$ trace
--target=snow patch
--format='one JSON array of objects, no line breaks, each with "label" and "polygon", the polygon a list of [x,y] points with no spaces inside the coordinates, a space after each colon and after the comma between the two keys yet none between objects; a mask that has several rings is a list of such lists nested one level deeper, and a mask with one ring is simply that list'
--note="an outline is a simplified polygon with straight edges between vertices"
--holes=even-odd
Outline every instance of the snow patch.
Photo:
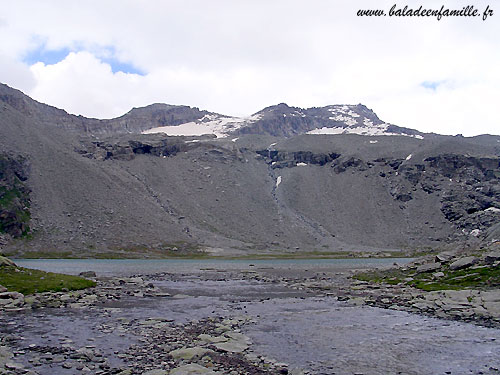
[{"label": "snow patch", "polygon": [[[423,137],[419,135],[411,135],[403,133],[397,133],[387,132],[387,128],[389,127],[389,124],[383,123],[382,124],[367,126],[345,127],[324,127],[311,130],[305,134],[325,135],[348,134],[354,134],[370,136],[377,136],[381,135],[394,136],[405,136],[414,138],[419,139],[423,139]],[[366,120],[371,121],[368,119],[364,119]]]},{"label": "snow patch", "polygon": [[357,123],[357,121],[351,117],[338,114],[340,115],[333,116],[328,118],[331,120],[339,122],[342,122],[349,126],[356,125]]},{"label": "snow patch", "polygon": [[270,144],[267,149],[267,150],[271,150],[273,147],[274,146],[278,143],[275,143],[277,142]]},{"label": "snow patch", "polygon": [[479,236],[479,235],[481,231],[479,229],[475,229],[471,231],[470,234],[471,235],[475,237]]},{"label": "snow patch", "polygon": [[371,121],[370,119],[365,117],[363,120],[363,124],[368,127],[372,127],[373,125],[372,119]]},{"label": "snow patch", "polygon": [[257,115],[243,118],[222,116],[215,114],[208,114],[198,120],[174,126],[166,126],[149,129],[143,132],[143,134],[163,133],[168,135],[181,136],[196,136],[208,134],[213,134],[220,138],[227,137],[229,133],[254,122],[260,119],[261,115]]},{"label": "snow patch", "polygon": [[490,207],[486,209],[483,211],[494,212],[500,212],[500,209],[495,207]]},{"label": "snow patch", "polygon": [[278,176],[276,182],[276,188],[279,186],[282,180],[282,177],[280,176]]}]

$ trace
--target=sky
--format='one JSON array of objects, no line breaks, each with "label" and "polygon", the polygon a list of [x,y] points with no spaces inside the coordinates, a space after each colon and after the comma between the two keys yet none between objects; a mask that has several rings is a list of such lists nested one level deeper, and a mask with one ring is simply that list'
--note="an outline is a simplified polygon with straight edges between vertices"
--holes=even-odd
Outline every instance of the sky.
[{"label": "sky", "polygon": [[[155,103],[182,104],[233,116],[248,116],[268,106],[284,102],[292,106],[317,107],[335,104],[364,104],[375,111],[382,121],[427,132],[469,136],[481,134],[500,134],[500,120],[496,112],[500,98],[500,4],[494,1],[426,0],[415,1],[335,0],[35,0],[0,0],[0,81],[20,90],[38,101],[62,108],[70,113],[99,118],[118,117],[133,108]],[[472,3],[479,13],[476,17],[398,17],[388,15],[391,6],[433,9],[447,8],[460,9]],[[375,17],[356,16],[359,9],[382,9],[387,16]],[[488,6],[493,11],[484,21],[482,15]]]}]

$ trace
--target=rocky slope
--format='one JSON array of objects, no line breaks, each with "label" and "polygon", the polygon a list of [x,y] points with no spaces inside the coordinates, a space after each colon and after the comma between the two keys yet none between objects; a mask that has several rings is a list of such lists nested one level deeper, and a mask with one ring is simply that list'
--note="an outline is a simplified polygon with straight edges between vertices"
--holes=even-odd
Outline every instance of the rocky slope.
[{"label": "rocky slope", "polygon": [[[5,251],[29,253],[35,250],[46,255],[75,253],[80,256],[95,256],[104,252],[126,257],[130,253],[204,249],[213,253],[324,251],[399,249],[409,250],[445,246],[449,243],[493,243],[500,237],[500,136],[485,136],[469,138],[429,135],[385,124],[364,106],[339,106],[302,110],[281,105],[263,110],[243,125],[235,119],[187,107],[157,105],[133,110],[118,119],[98,120],[70,115],[61,110],[38,103],[18,91],[0,85],[0,151],[13,160],[25,160],[30,167],[24,183],[30,191],[30,237],[12,242]],[[185,126],[201,123],[222,133],[202,136],[169,136],[165,134],[140,134],[159,125],[173,128]],[[352,134],[318,134],[325,124],[335,124],[359,132],[362,123],[372,136]],[[221,138],[226,125],[232,126],[233,135]],[[382,129],[409,135],[378,135]]]}]

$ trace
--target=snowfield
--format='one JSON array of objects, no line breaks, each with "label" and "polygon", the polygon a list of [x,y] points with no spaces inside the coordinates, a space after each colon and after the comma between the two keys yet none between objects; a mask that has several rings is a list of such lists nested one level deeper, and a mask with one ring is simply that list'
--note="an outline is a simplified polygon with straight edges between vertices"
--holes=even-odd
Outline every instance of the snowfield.
[{"label": "snowfield", "polygon": [[237,117],[229,117],[212,114],[210,115],[206,115],[202,118],[196,121],[186,123],[175,126],[169,126],[157,127],[144,131],[143,134],[147,134],[162,133],[175,136],[196,136],[209,134],[213,134],[220,138],[227,137],[229,133],[258,120],[260,117],[259,115],[241,118]]}]

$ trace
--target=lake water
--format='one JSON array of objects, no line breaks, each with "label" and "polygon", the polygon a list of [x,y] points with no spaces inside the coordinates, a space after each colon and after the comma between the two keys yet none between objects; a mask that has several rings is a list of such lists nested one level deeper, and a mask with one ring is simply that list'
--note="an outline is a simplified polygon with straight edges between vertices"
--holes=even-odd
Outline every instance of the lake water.
[{"label": "lake water", "polygon": [[77,274],[83,271],[95,271],[98,276],[120,276],[136,274],[151,274],[161,272],[189,272],[202,271],[208,268],[220,270],[232,270],[257,268],[299,269],[309,268],[316,269],[342,269],[367,268],[389,266],[394,263],[404,264],[412,260],[411,258],[357,258],[353,259],[283,259],[261,260],[230,260],[208,259],[201,260],[185,259],[162,259],[158,260],[140,259],[109,260],[91,259],[13,259],[19,266],[53,272],[72,274]]}]

